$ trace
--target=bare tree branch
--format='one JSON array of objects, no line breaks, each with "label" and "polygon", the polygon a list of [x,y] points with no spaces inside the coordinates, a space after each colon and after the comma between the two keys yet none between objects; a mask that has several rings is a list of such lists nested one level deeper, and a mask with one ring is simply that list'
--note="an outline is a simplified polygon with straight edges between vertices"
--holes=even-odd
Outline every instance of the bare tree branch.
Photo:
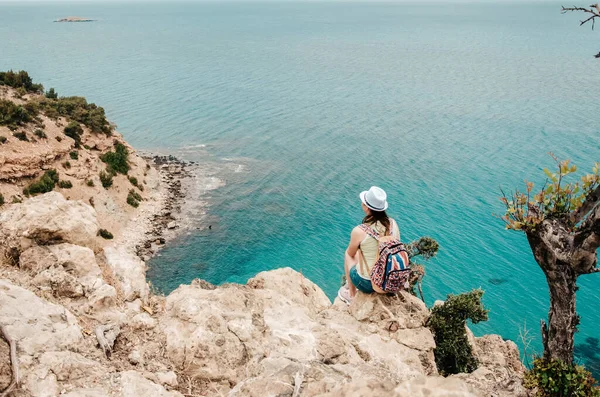
[{"label": "bare tree branch", "polygon": [[595,21],[596,18],[600,17],[600,6],[597,4],[593,4],[589,6],[589,8],[573,6],[574,7],[566,7],[562,6],[562,10],[561,13],[565,13],[574,11],[578,11],[591,14],[587,19],[580,21],[580,27],[590,21],[592,21],[592,29],[594,29]]}]

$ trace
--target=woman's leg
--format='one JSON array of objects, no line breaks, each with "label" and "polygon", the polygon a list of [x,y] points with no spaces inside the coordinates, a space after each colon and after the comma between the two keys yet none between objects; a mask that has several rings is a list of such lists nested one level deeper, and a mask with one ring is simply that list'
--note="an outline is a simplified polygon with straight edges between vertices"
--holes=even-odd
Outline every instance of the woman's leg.
[{"label": "woman's leg", "polygon": [[350,269],[358,263],[358,258],[357,260],[358,253],[355,257],[351,257],[347,252],[345,254],[344,263],[346,279],[347,282],[349,287],[350,296],[353,297],[357,294],[356,293],[357,289],[356,288],[353,284],[350,277]]}]

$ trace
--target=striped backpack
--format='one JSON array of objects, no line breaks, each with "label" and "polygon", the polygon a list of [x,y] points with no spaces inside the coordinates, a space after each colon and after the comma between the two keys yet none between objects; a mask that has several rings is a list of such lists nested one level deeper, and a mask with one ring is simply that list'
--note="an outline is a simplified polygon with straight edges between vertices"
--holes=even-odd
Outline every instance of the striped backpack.
[{"label": "striped backpack", "polygon": [[[409,288],[409,279],[411,274],[411,270],[409,266],[409,258],[404,245],[396,238],[392,236],[381,236],[377,231],[367,224],[361,224],[359,227],[369,235],[378,241],[378,254],[370,275],[371,281],[374,288],[377,292],[386,293],[395,293],[401,290]],[[366,262],[363,255],[361,250],[362,260]]]}]

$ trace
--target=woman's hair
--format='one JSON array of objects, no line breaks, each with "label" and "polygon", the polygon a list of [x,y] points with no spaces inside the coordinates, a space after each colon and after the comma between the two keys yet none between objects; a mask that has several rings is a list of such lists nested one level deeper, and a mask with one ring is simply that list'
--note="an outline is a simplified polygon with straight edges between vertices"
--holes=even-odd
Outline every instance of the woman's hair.
[{"label": "woman's hair", "polygon": [[390,221],[388,216],[385,211],[379,211],[369,210],[370,213],[363,218],[363,223],[370,224],[374,224],[380,222],[385,228],[385,235],[391,234],[390,225]]}]

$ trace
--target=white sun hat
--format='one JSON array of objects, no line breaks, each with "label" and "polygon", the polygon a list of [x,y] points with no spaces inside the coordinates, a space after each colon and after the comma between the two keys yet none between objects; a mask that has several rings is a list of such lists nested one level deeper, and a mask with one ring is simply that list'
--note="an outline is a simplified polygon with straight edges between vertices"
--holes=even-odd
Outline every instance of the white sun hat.
[{"label": "white sun hat", "polygon": [[359,196],[363,204],[364,204],[370,209],[376,211],[385,211],[388,207],[387,196],[384,190],[376,186],[372,186],[368,191],[361,192]]}]

